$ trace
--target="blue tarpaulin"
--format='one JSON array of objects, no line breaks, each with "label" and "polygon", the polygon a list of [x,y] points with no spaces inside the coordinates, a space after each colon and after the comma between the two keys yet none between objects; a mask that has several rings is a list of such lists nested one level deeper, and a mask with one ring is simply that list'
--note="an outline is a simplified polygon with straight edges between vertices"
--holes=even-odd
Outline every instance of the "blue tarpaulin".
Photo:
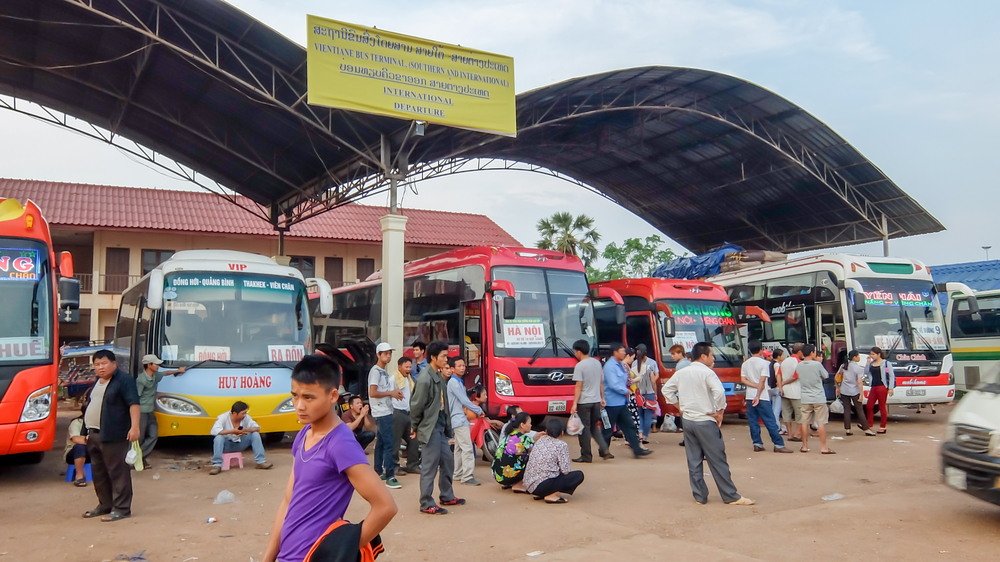
[{"label": "blue tarpaulin", "polygon": [[732,252],[742,252],[743,248],[733,244],[728,243],[708,253],[690,257],[677,258],[656,268],[652,273],[652,277],[671,279],[695,279],[713,276],[720,274],[720,265],[724,260],[725,255]]}]

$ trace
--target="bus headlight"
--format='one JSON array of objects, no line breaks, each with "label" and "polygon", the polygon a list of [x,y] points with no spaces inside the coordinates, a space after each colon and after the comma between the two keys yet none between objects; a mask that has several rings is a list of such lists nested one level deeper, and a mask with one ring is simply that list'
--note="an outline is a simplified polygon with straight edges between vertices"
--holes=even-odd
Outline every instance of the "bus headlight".
[{"label": "bus headlight", "polygon": [[734,393],[743,394],[747,393],[746,392],[746,385],[742,383],[734,383]]},{"label": "bus headlight", "polygon": [[51,385],[35,391],[28,396],[23,407],[20,422],[30,422],[42,420],[48,417],[51,412]]},{"label": "bus headlight", "polygon": [[294,406],[292,397],[290,397],[283,402],[274,410],[273,414],[283,414],[292,413],[296,411]]},{"label": "bus headlight", "polygon": [[505,375],[499,372],[494,372],[494,387],[497,394],[504,396],[514,396],[514,391],[511,379]]},{"label": "bus headlight", "polygon": [[158,396],[156,400],[156,404],[160,411],[169,414],[187,416],[206,416],[207,414],[195,403],[186,399],[174,396]]}]

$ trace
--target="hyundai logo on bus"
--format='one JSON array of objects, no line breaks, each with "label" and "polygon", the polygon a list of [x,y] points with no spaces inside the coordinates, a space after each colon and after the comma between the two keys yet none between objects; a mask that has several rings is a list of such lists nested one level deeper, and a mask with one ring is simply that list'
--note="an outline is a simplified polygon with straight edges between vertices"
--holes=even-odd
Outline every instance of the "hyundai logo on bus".
[{"label": "hyundai logo on bus", "polygon": [[562,382],[565,378],[565,374],[561,371],[553,371],[548,374],[548,379],[553,382]]},{"label": "hyundai logo on bus", "polygon": [[906,371],[914,374],[920,372],[921,368],[920,365],[916,364],[908,364],[905,368]]}]

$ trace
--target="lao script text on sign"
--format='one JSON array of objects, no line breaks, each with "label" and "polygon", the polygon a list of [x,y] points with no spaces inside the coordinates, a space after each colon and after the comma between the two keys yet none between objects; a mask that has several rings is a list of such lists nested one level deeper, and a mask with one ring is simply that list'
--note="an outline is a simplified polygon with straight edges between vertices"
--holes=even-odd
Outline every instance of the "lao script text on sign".
[{"label": "lao script text on sign", "polygon": [[400,118],[418,120],[512,137],[516,136],[516,123],[513,58],[309,15],[307,19],[307,54],[308,104],[318,105]]}]

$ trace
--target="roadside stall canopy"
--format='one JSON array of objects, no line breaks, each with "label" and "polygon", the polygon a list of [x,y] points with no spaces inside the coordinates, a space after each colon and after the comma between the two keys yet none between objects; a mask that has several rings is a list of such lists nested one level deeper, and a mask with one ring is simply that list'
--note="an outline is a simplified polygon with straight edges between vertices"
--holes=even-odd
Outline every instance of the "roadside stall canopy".
[{"label": "roadside stall canopy", "polygon": [[693,252],[702,252],[728,241],[745,247],[791,252],[935,232],[945,228],[850,144],[808,112],[772,92],[741,79],[705,70],[671,67],[632,68],[577,78],[520,94],[517,98],[518,135],[515,139],[428,124],[424,137],[407,137],[411,122],[368,114],[310,106],[306,100],[306,49],[222,0],[5,0],[0,7],[0,106],[100,139],[224,196],[245,195],[257,205],[250,211],[279,228],[389,188],[380,157],[383,134],[394,152],[408,154],[407,182],[472,170],[524,170],[554,175],[598,192],[630,210]]}]

